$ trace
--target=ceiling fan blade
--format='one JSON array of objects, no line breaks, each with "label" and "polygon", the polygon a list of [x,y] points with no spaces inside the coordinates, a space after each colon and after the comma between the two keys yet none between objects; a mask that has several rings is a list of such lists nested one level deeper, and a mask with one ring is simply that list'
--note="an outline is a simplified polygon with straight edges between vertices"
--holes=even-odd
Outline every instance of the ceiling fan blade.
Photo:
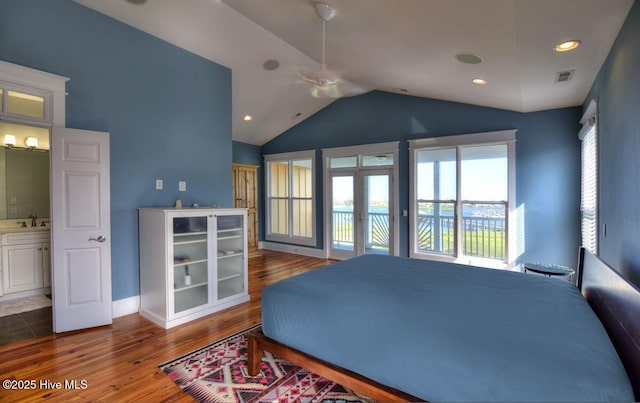
[{"label": "ceiling fan blade", "polygon": [[334,85],[314,85],[311,89],[311,95],[316,98],[339,98],[360,95],[370,91],[370,89],[362,87],[345,80],[341,80]]}]

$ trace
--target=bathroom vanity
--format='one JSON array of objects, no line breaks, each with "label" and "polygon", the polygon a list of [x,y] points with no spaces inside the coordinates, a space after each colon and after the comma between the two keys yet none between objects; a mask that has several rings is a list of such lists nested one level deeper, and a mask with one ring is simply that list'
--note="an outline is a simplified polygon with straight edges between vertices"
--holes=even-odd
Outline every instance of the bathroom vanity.
[{"label": "bathroom vanity", "polygon": [[20,293],[25,295],[46,292],[51,285],[50,246],[50,230],[48,226],[24,227],[0,227],[0,296],[16,293]]}]

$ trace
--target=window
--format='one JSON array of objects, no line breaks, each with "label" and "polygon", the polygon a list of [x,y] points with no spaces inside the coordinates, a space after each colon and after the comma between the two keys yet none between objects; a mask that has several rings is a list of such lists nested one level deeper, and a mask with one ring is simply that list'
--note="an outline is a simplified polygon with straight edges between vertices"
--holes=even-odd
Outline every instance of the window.
[{"label": "window", "polygon": [[579,134],[581,141],[581,158],[582,162],[581,177],[581,201],[580,205],[581,217],[582,246],[597,255],[598,247],[598,221],[597,210],[598,206],[597,171],[597,118],[597,106],[596,102],[592,100],[585,113],[581,121],[583,127]]},{"label": "window", "polygon": [[411,256],[485,265],[492,265],[510,262],[508,251],[510,228],[508,217],[514,200],[515,186],[514,164],[515,154],[515,130],[416,140],[410,140],[411,160],[411,190],[412,206],[411,233],[412,241]]},{"label": "window", "polygon": [[50,105],[52,97],[51,93],[4,82],[0,82],[0,116],[8,117],[40,122],[42,121],[47,122],[51,121]]},{"label": "window", "polygon": [[266,205],[267,240],[316,246],[315,233],[314,183],[315,155],[315,150],[302,152],[269,155],[265,156],[266,162],[266,196],[267,200]]}]

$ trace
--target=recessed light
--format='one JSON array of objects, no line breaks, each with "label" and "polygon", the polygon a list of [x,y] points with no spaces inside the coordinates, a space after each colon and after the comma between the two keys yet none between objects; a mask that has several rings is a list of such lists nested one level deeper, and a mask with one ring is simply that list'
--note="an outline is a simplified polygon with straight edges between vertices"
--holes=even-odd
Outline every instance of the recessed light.
[{"label": "recessed light", "polygon": [[245,115],[243,119],[245,121],[250,121],[254,118],[250,115]]},{"label": "recessed light", "polygon": [[401,88],[396,87],[392,88],[393,91],[407,93],[409,92],[408,89],[404,88]]},{"label": "recessed light", "polygon": [[484,79],[480,78],[476,78],[472,79],[472,81],[474,84],[481,85],[486,85],[487,83],[488,82]]},{"label": "recessed light", "polygon": [[575,49],[579,46],[580,46],[581,42],[580,40],[569,40],[557,44],[555,45],[554,50],[557,52],[564,52],[569,51]]}]

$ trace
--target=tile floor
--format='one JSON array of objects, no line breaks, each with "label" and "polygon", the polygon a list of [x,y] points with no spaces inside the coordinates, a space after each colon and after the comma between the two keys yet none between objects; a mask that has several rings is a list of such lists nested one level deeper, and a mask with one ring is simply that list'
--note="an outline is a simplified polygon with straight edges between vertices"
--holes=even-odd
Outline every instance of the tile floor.
[{"label": "tile floor", "polygon": [[3,317],[0,317],[0,345],[5,345],[17,342],[26,339],[30,339],[44,336],[52,334],[52,308],[48,307],[41,309]]}]

